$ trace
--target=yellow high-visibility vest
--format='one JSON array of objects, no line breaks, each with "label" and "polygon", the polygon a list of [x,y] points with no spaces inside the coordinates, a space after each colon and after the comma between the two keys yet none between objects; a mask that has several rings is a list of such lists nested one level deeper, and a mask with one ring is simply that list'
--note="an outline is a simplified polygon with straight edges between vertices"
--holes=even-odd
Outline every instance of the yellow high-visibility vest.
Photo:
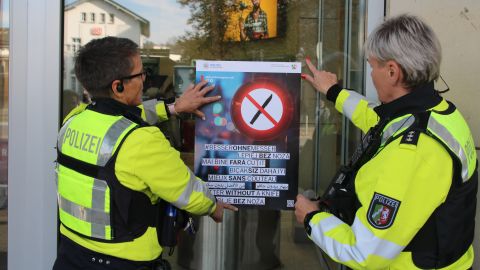
[{"label": "yellow high-visibility vest", "polygon": [[[354,223],[350,226],[331,214],[324,212],[317,213],[310,220],[308,224],[311,230],[310,238],[333,259],[354,269],[387,269],[391,270],[432,269],[452,270],[470,268],[473,262],[473,249],[471,245],[473,238],[475,207],[478,179],[477,157],[471,133],[465,120],[452,104],[444,100],[430,109],[424,123],[424,129],[419,132],[413,128],[418,124],[415,114],[406,114],[391,120],[383,129],[381,143],[376,155],[363,165],[358,171],[355,177],[355,191],[361,207],[356,211]],[[366,132],[378,122],[379,118],[373,107],[364,97],[352,91],[341,90],[336,98],[335,107],[361,129]],[[437,245],[440,250],[430,250],[431,245]]]},{"label": "yellow high-visibility vest", "polygon": [[[112,215],[111,189],[105,176],[87,175],[79,169],[65,166],[60,162],[57,167],[57,179],[59,214],[61,223],[66,227],[75,232],[88,237],[104,240],[113,240],[112,221]],[[70,118],[61,128],[58,138],[58,148],[59,154],[90,167],[100,169],[105,168],[114,155],[125,136],[138,125],[122,116],[114,116],[102,114],[89,110],[85,111]]]}]

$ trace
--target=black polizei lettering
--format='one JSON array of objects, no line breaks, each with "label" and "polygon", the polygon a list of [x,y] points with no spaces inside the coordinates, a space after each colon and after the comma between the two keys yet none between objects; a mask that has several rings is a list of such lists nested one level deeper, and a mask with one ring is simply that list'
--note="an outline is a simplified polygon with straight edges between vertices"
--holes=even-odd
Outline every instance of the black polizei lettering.
[{"label": "black polizei lettering", "polygon": [[71,133],[69,141],[69,145],[72,146],[74,146],[75,138],[75,132],[76,134],[75,130],[72,130]]},{"label": "black polizei lettering", "polygon": [[66,143],[65,142],[67,139],[68,138],[71,136],[71,132],[72,132],[70,128],[67,128],[64,138],[64,139],[62,143]]},{"label": "black polizei lettering", "polygon": [[[83,138],[83,134],[82,132],[82,137],[79,141],[78,139],[79,135],[79,133],[77,130],[75,133],[75,140],[74,147],[81,150],[81,141]],[[78,145],[77,143],[78,142]]]},{"label": "black polizei lettering", "polygon": [[[93,152],[89,150],[90,148],[90,146],[88,150],[87,147],[86,149],[87,144],[90,140],[90,135],[88,134],[83,133],[82,135],[82,149],[83,151],[87,151],[91,153],[93,153]],[[85,135],[86,139],[87,140],[83,141],[84,136],[83,135]]]},{"label": "black polizei lettering", "polygon": [[88,148],[88,152],[93,153],[97,153],[97,152],[92,150],[92,145],[96,151],[97,148],[98,150],[98,137],[92,135],[92,139],[90,141],[90,146]]},{"label": "black polizei lettering", "polygon": [[68,139],[68,143],[70,146],[79,150],[91,153],[98,153],[103,137],[94,136],[88,133],[84,133],[73,129],[67,129],[65,134],[64,143]]}]

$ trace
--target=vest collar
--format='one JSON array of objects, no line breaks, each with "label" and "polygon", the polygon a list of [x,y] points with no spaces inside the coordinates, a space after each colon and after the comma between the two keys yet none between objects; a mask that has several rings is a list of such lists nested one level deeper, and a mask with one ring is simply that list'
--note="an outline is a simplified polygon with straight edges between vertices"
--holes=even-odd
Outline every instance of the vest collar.
[{"label": "vest collar", "polygon": [[380,105],[374,108],[375,112],[380,116],[380,119],[390,119],[410,113],[425,111],[439,104],[442,100],[442,98],[434,88],[433,81],[428,83],[423,84],[416,87],[408,94],[388,103]]},{"label": "vest collar", "polygon": [[92,100],[92,103],[87,108],[103,114],[114,115],[133,115],[136,117],[141,117],[141,109],[135,106],[130,106],[110,98],[96,98]]}]

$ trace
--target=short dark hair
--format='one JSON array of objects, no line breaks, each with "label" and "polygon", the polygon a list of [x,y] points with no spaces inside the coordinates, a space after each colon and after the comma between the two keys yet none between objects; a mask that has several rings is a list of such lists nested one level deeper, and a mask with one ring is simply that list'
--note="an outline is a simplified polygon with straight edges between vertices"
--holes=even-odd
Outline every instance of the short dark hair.
[{"label": "short dark hair", "polygon": [[78,51],[75,61],[75,73],[77,78],[85,89],[94,97],[110,97],[111,83],[115,80],[128,76],[133,71],[134,65],[132,57],[139,54],[138,45],[129,39],[116,37],[107,37],[99,39],[95,39],[89,42]]}]

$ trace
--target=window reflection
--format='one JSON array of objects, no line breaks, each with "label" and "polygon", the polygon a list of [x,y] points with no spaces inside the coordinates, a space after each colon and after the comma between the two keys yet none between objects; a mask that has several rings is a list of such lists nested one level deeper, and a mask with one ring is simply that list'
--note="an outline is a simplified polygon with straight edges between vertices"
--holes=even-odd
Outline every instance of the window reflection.
[{"label": "window reflection", "polygon": [[4,0],[0,0],[0,270],[7,269],[7,256],[8,238],[7,234],[8,224],[8,207],[7,203],[8,193],[8,111],[9,107],[8,100],[8,89],[9,59],[9,12],[9,1]]}]

